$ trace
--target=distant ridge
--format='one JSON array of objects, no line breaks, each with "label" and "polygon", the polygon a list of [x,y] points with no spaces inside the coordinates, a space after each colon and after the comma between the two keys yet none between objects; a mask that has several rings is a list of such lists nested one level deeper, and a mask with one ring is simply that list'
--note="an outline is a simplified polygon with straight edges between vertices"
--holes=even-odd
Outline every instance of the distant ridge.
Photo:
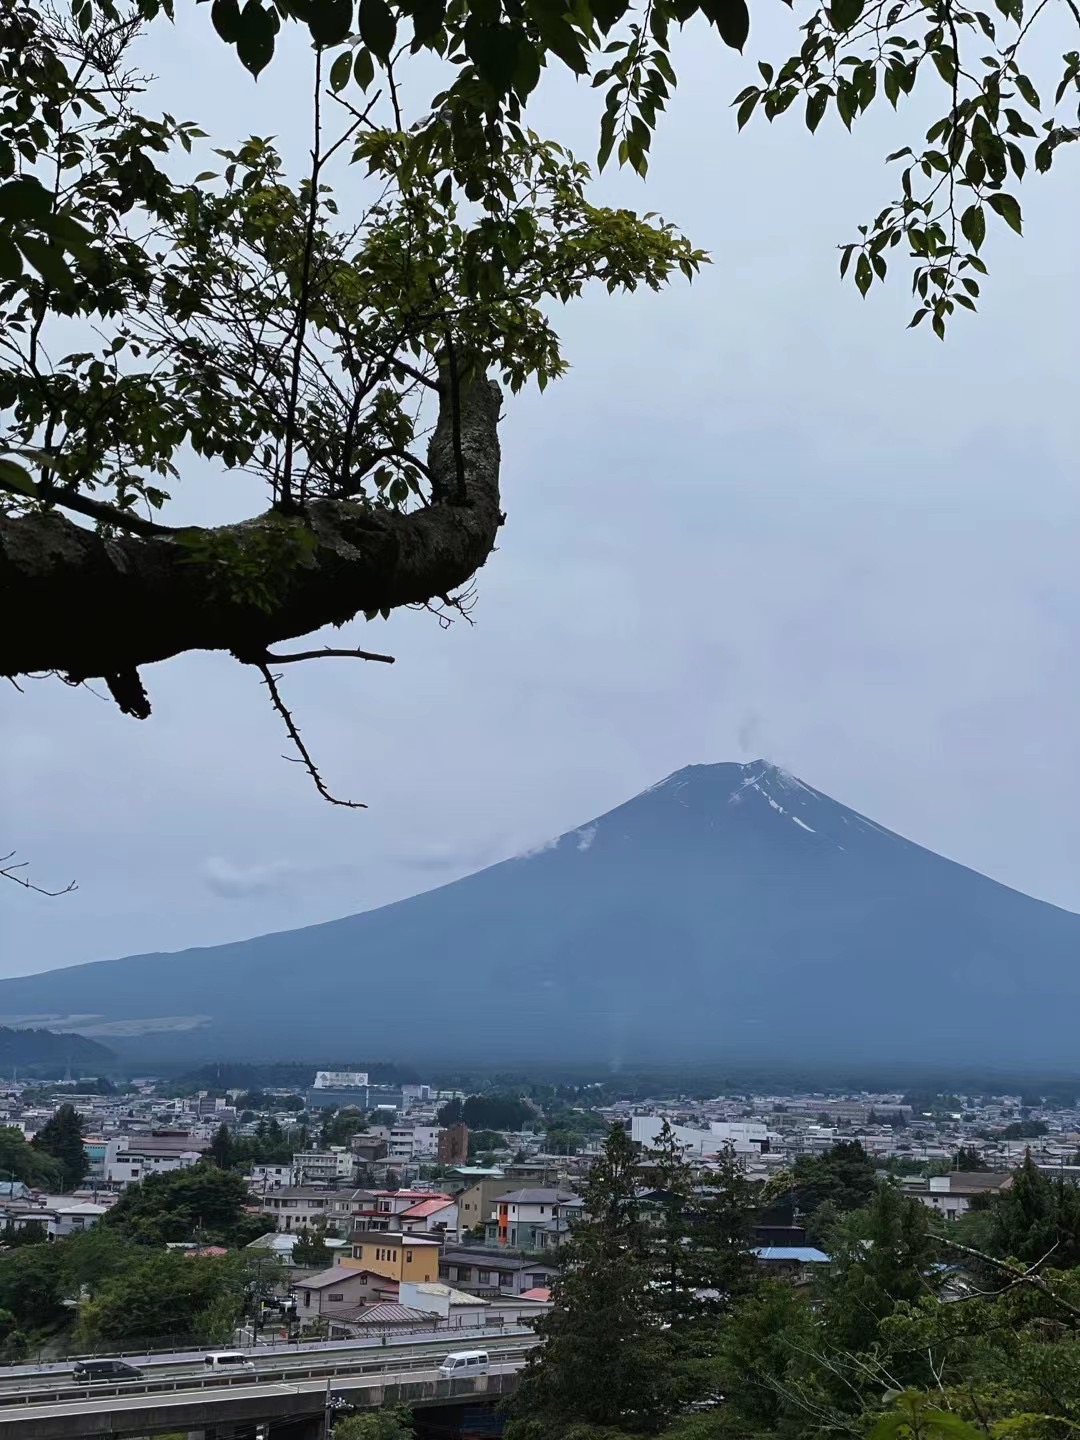
[{"label": "distant ridge", "polygon": [[530,852],[411,899],[326,924],[178,954],[135,956],[0,982],[0,1019],[62,1025],[73,1017],[121,1048],[164,1058],[303,1059],[358,1053],[494,1061],[591,1060],[602,1066],[678,1060],[777,1059],[976,1061],[1008,1067],[1080,1061],[1080,917],[1017,892],[904,839],[761,759],[749,764],[693,765],[676,772],[626,803]]}]

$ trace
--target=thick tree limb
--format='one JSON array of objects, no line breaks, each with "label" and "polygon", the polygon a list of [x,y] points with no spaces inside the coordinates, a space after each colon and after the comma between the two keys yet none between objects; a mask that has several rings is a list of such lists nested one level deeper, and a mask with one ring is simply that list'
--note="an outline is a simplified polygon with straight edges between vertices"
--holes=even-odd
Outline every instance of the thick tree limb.
[{"label": "thick tree limb", "polygon": [[[102,537],[55,510],[13,518],[0,515],[0,587],[6,619],[0,647],[0,674],[11,676],[55,669],[75,679],[129,677],[141,666],[193,650],[225,650],[257,663],[271,644],[300,637],[329,624],[341,625],[360,612],[426,603],[464,585],[491,554],[502,519],[499,494],[499,388],[482,377],[460,387],[459,404],[454,406],[448,376],[439,384],[440,410],[427,457],[433,491],[427,507],[407,515],[354,500],[312,500],[299,517],[271,513],[236,525],[172,535]],[[310,552],[266,572],[268,553],[290,537],[290,526],[298,537],[310,531]],[[459,480],[458,452],[464,467],[464,497]]]}]

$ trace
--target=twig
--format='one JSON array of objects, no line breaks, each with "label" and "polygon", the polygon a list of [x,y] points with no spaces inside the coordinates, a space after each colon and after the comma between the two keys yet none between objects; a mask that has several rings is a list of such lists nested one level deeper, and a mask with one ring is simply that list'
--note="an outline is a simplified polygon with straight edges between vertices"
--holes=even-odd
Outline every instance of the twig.
[{"label": "twig", "polygon": [[330,804],[351,809],[367,809],[366,804],[336,797],[329,791],[301,737],[292,715],[282,699],[276,680],[265,659],[250,659],[246,661],[258,668],[268,689],[274,707],[284,722],[289,737],[300,757],[296,763],[303,763],[320,795]]},{"label": "twig", "polygon": [[1012,1285],[1027,1284],[1038,1290],[1071,1315],[1076,1321],[1080,1321],[1080,1307],[1075,1306],[1061,1296],[1035,1271],[1056,1248],[1056,1244],[1044,1257],[1026,1269],[1007,1261],[1000,1260],[977,1249],[939,1235],[934,1237],[941,1245],[977,1259],[1011,1278],[1012,1284],[1004,1288],[1009,1289]]},{"label": "twig", "polygon": [[77,882],[73,880],[65,888],[55,891],[46,889],[33,883],[28,878],[13,873],[17,870],[26,868],[28,862],[21,862],[10,864],[16,852],[12,851],[7,855],[0,857],[0,877],[10,880],[26,889],[50,898],[55,898],[75,891],[78,887]]},{"label": "twig", "polygon": [[395,657],[388,655],[356,649],[341,649],[325,647],[318,650],[293,653],[284,655],[268,652],[265,657],[267,661],[278,663],[289,663],[329,657],[348,658],[356,658],[361,660],[391,664],[395,663]]},{"label": "twig", "polygon": [[[45,504],[75,511],[101,522],[132,533],[149,537],[169,536],[178,533],[173,527],[167,527],[145,519],[133,512],[123,511],[104,502],[97,501],[68,487],[55,487],[42,484],[39,488],[37,498]],[[0,480],[0,489],[24,499],[25,493]]]}]

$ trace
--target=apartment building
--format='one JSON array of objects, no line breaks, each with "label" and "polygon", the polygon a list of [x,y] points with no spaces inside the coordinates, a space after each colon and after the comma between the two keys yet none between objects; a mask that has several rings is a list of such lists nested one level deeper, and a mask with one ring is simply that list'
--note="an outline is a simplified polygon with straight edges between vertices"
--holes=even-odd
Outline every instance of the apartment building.
[{"label": "apartment building", "polygon": [[261,1196],[259,1208],[272,1219],[277,1230],[288,1233],[306,1230],[317,1224],[324,1224],[332,1228],[349,1229],[355,1193],[352,1189],[334,1190],[311,1186],[285,1186]]}]

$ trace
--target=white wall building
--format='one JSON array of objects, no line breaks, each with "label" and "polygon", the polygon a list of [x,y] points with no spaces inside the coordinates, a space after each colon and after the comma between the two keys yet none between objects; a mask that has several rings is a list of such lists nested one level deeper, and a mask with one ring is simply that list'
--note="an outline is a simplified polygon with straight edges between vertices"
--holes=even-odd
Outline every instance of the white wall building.
[{"label": "white wall building", "polygon": [[120,1135],[107,1140],[103,1169],[104,1183],[122,1186],[145,1179],[148,1175],[166,1173],[195,1166],[202,1157],[202,1150],[193,1147],[193,1142],[186,1138]]}]

